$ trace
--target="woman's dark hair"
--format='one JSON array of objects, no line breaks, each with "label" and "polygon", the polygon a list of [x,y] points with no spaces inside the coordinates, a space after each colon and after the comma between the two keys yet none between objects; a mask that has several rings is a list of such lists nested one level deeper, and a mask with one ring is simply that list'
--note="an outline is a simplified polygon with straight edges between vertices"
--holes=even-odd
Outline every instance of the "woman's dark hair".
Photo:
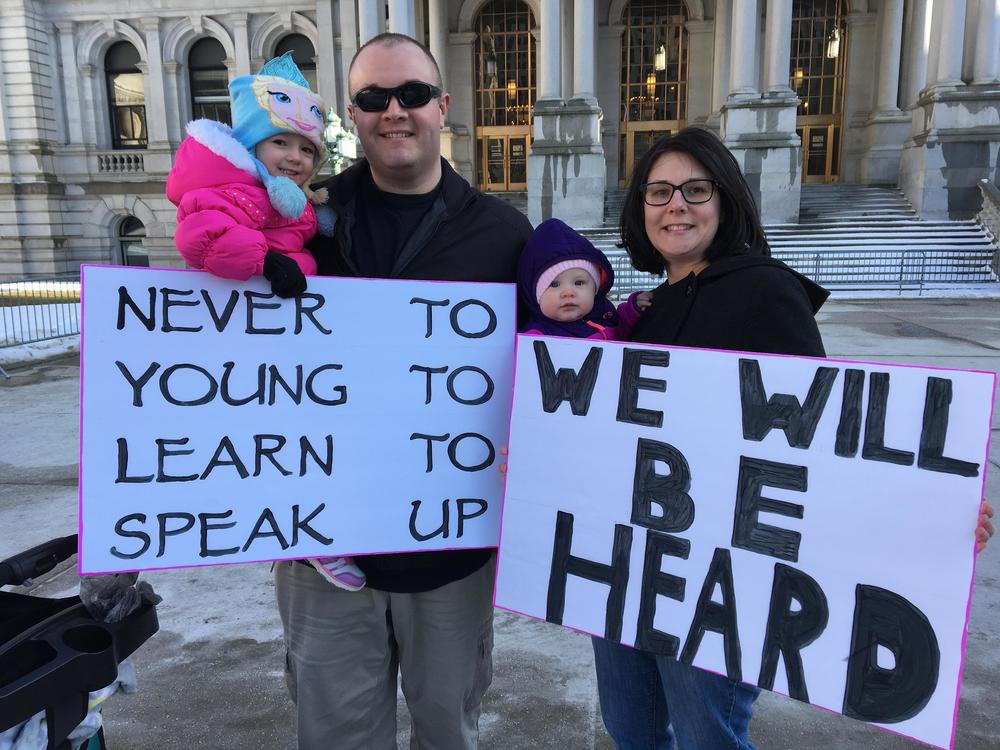
[{"label": "woman's dark hair", "polygon": [[760,221],[757,204],[735,159],[719,138],[709,131],[699,127],[687,127],[674,134],[665,136],[654,143],[635,166],[626,193],[620,221],[621,246],[627,250],[633,266],[640,271],[661,274],[666,269],[665,261],[649,240],[645,229],[643,192],[639,187],[646,182],[654,163],[665,153],[684,153],[701,164],[716,183],[721,207],[719,228],[705,255],[709,262],[728,255],[744,254],[770,257],[770,249]]}]

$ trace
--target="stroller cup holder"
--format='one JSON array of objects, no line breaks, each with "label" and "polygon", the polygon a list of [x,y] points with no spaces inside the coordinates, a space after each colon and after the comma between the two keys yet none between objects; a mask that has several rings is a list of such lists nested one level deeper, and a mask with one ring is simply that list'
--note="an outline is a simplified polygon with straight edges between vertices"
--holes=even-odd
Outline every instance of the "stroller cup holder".
[{"label": "stroller cup holder", "polygon": [[[117,624],[95,621],[77,596],[58,599],[50,599],[0,591],[0,732],[15,726],[41,711],[45,711],[51,749],[61,748],[65,739],[87,714],[89,693],[111,684],[118,676],[118,665],[158,630],[155,605],[145,603]],[[42,545],[1,563],[0,569],[14,561],[23,564],[25,556],[45,554],[47,562],[32,569],[32,576],[51,568],[60,560],[52,558],[50,546],[59,541],[65,549],[70,538],[75,553],[75,536]],[[0,585],[23,582],[24,575],[0,577]]]}]

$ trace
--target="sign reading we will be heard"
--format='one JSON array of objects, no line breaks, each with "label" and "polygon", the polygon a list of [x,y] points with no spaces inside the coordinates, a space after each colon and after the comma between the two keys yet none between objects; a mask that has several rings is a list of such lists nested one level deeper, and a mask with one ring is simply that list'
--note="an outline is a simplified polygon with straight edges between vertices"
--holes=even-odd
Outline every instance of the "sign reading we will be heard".
[{"label": "sign reading we will be heard", "polygon": [[974,532],[984,485],[995,376],[991,373],[519,336],[508,470],[495,603],[500,607],[664,655],[941,746],[951,747],[974,563]]},{"label": "sign reading we will be heard", "polygon": [[201,272],[84,267],[81,429],[81,573],[91,573],[332,555],[496,546],[502,484],[496,468],[499,448],[505,444],[510,409],[515,313],[514,285],[310,278],[308,293],[287,301],[273,296],[261,278],[235,284]]}]

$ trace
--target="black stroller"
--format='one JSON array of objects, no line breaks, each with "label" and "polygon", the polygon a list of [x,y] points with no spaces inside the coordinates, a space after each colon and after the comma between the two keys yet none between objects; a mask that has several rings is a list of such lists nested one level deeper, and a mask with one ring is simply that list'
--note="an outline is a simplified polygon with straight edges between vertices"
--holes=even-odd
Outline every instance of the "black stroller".
[{"label": "black stroller", "polygon": [[[147,602],[119,622],[107,623],[93,619],[79,596],[51,599],[0,591],[0,732],[15,727],[41,711],[45,712],[49,750],[70,750],[68,736],[87,715],[89,694],[113,683],[118,675],[118,665],[158,630],[155,605]],[[19,585],[46,572],[76,553],[78,536],[72,535],[45,543],[0,562],[0,586]],[[82,746],[87,750],[104,750],[103,730]]]}]

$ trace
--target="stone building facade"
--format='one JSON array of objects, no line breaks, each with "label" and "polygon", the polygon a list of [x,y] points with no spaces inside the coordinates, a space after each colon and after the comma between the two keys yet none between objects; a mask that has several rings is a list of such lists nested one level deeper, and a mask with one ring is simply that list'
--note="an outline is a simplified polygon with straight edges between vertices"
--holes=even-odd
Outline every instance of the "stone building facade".
[{"label": "stone building facade", "polygon": [[439,61],[452,104],[442,141],[444,153],[469,181],[488,191],[527,191],[529,217],[535,222],[554,214],[579,227],[600,224],[605,191],[624,185],[635,162],[658,136],[693,123],[716,130],[737,157],[758,197],[766,223],[795,221],[802,184],[812,182],[897,184],[924,218],[967,218],[982,206],[978,180],[1000,181],[1000,0],[287,0],[216,0],[209,11],[200,0],[0,0],[0,277],[71,272],[85,262],[179,265],[172,243],[175,211],[163,195],[165,178],[187,121],[197,116],[228,117],[227,80],[256,70],[274,54],[290,49],[329,105],[349,126],[346,68],[359,45],[384,29],[410,34],[426,42]]}]

